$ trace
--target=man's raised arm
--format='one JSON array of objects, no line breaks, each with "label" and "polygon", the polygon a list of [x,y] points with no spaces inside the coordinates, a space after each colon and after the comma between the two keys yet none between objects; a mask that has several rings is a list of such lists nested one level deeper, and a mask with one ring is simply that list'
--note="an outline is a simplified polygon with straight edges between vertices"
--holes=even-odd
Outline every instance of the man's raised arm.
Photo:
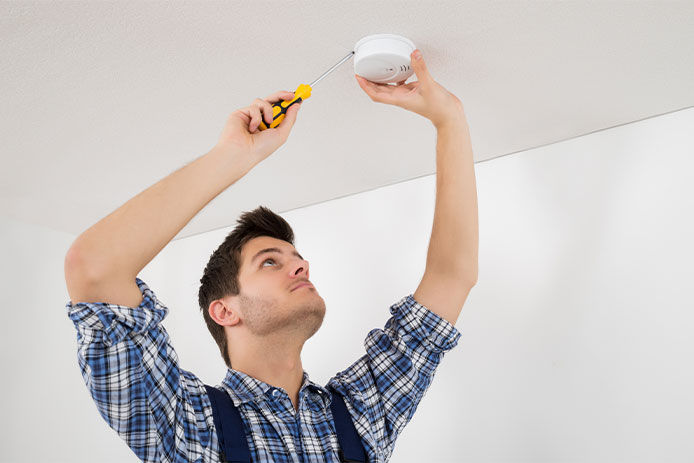
[{"label": "man's raised arm", "polygon": [[454,95],[434,80],[425,63],[420,50],[416,49],[411,55],[411,64],[418,80],[405,85],[405,80],[393,85],[374,83],[356,75],[360,86],[373,101],[398,106],[421,115],[430,120],[437,129],[437,170],[435,211],[424,276],[413,296],[417,302],[449,322],[455,324],[470,290],[477,283],[478,267],[478,219],[476,186],[472,148],[468,126],[462,102]]},{"label": "man's raised arm", "polygon": [[219,194],[242,177],[285,142],[296,119],[299,104],[290,106],[282,123],[275,128],[257,131],[261,116],[269,126],[272,121],[272,103],[293,98],[293,92],[277,92],[263,100],[257,99],[250,106],[236,111],[230,115],[218,142],[210,151],[146,189],[78,236],[68,251],[65,260],[65,276],[69,294],[72,302],[90,302],[96,300],[136,307],[143,298],[135,282],[135,277],[200,210]]}]

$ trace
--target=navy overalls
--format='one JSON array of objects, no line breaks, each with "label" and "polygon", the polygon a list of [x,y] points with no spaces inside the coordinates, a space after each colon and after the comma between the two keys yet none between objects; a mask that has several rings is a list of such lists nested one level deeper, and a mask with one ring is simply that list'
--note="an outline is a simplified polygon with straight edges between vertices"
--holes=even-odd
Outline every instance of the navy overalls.
[{"label": "navy overalls", "polygon": [[[223,458],[226,463],[250,463],[250,453],[247,442],[240,413],[227,393],[214,387],[205,384],[212,407],[214,421]],[[340,448],[339,455],[341,462],[354,462],[367,463],[366,454],[354,425],[351,419],[342,395],[331,389],[332,396],[331,407]]]}]

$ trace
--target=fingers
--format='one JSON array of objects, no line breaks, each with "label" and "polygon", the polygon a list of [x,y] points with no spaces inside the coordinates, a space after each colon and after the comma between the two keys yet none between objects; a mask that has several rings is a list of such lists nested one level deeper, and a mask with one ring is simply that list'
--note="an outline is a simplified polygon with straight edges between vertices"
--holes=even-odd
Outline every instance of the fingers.
[{"label": "fingers", "polygon": [[372,82],[360,76],[355,74],[355,76],[360,86],[369,96],[373,98],[375,93],[380,90],[378,86]]},{"label": "fingers", "polygon": [[253,132],[259,127],[261,120],[268,126],[273,122],[273,112],[272,105],[268,101],[258,98],[249,106],[249,110],[251,117],[251,121],[249,125],[249,131]]},{"label": "fingers", "polygon": [[264,99],[256,98],[253,103],[249,107],[249,111],[251,118],[249,125],[249,131],[254,134],[262,121],[268,126],[273,122],[274,115],[273,112],[273,104],[281,100],[290,100],[294,98],[294,92],[280,91],[270,95]]},{"label": "fingers", "polygon": [[399,86],[406,81],[402,81],[396,85],[393,85],[385,83],[378,83],[370,81],[366,79],[361,76],[354,74],[359,84],[365,92],[371,96],[380,95],[385,95],[390,94],[392,88]]},{"label": "fingers", "polygon": [[393,89],[397,87],[396,85],[391,85],[372,82],[358,75],[355,75],[360,86],[374,102],[389,104],[395,104],[395,100],[392,95]]},{"label": "fingers", "polygon": [[280,100],[292,99],[294,97],[294,93],[293,92],[283,91],[279,91],[267,97],[264,99],[271,103],[275,103]]},{"label": "fingers", "polygon": [[267,125],[272,123],[273,118],[273,114],[272,105],[268,101],[258,98],[254,100],[249,109],[251,113],[252,118],[251,123],[249,126],[251,128],[259,126],[262,119]]},{"label": "fingers", "polygon": [[420,50],[416,48],[410,55],[412,67],[417,77],[418,81],[422,81],[426,86],[432,78],[425,63],[425,61]]},{"label": "fingers", "polygon": [[250,133],[255,133],[255,132],[259,126],[262,119],[262,116],[260,108],[256,103],[252,103],[248,108],[249,114],[251,118],[248,128]]}]

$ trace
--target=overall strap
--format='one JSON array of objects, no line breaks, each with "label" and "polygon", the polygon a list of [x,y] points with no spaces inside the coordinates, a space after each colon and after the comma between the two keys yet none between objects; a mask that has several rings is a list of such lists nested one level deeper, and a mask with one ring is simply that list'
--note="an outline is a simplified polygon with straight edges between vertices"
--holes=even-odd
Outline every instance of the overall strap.
[{"label": "overall strap", "polygon": [[[206,389],[210,400],[213,412],[213,418],[217,432],[218,439],[225,463],[251,463],[250,455],[242,420],[239,412],[226,392],[205,384]],[[367,458],[356,429],[347,409],[343,396],[331,389],[332,396],[331,407],[340,448],[339,455],[341,462],[367,463]]]},{"label": "overall strap", "polygon": [[342,462],[359,462],[364,463],[367,461],[365,451],[355,427],[347,409],[343,396],[337,392],[331,389],[332,396],[331,407],[340,448],[339,456]]},{"label": "overall strap", "polygon": [[206,389],[212,406],[214,422],[217,432],[220,448],[222,450],[224,461],[228,463],[250,463],[250,453],[247,442],[242,420],[239,412],[226,392],[205,384]]}]

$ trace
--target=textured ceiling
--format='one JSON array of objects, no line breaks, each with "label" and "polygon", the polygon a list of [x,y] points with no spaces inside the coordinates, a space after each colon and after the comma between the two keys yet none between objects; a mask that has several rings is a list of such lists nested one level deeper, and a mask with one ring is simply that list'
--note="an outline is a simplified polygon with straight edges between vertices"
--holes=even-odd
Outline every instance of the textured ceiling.
[{"label": "textured ceiling", "polygon": [[[430,2],[325,0],[294,2],[0,2],[1,113],[0,118],[2,165],[0,214],[77,235],[141,191],[213,148],[229,113],[280,90],[294,91],[299,84],[311,82],[346,55],[362,36],[389,32],[410,38],[422,52],[433,77],[464,102],[476,161],[501,156],[694,105],[694,2]],[[355,81],[351,59],[314,87],[286,144],[210,203],[178,234],[177,238],[233,225],[240,213],[262,204],[281,212],[435,173],[435,130],[428,120],[400,108],[372,102]]]}]

